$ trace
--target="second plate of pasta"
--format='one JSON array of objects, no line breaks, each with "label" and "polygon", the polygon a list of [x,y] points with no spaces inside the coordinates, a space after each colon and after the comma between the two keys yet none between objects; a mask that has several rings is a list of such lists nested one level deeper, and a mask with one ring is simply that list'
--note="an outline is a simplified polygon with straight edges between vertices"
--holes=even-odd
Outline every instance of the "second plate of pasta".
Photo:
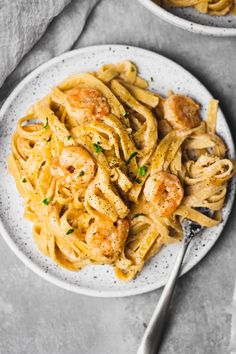
[{"label": "second plate of pasta", "polygon": [[[0,197],[1,231],[6,241],[16,254],[34,271],[55,284],[72,291],[95,296],[126,296],[153,290],[164,284],[179,248],[182,233],[181,220],[186,217],[204,226],[202,234],[194,239],[187,256],[183,273],[192,268],[212,247],[224,226],[231,209],[235,190],[232,178],[235,172],[234,149],[232,138],[224,117],[218,106],[219,102],[190,74],[178,65],[160,55],[137,48],[111,45],[87,48],[67,53],[43,65],[32,73],[18,86],[5,103],[1,112],[1,184]],[[205,215],[201,208],[214,210],[213,216]],[[33,232],[29,222],[23,220],[23,215],[33,223]],[[19,192],[25,201],[24,213]],[[9,171],[17,184],[9,176]]]},{"label": "second plate of pasta", "polygon": [[154,14],[164,20],[176,26],[192,32],[199,33],[204,35],[219,36],[236,36],[236,21],[235,17],[236,11],[235,2],[232,0],[215,1],[183,0],[139,0],[144,6]]}]

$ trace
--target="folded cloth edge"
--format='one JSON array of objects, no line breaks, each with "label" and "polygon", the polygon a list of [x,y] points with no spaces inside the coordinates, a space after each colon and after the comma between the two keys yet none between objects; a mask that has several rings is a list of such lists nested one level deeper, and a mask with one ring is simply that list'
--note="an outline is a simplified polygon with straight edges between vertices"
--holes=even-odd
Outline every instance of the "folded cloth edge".
[{"label": "folded cloth edge", "polygon": [[71,49],[82,33],[91,12],[100,0],[72,0],[48,26],[42,37],[38,41],[35,45],[24,57],[12,73],[6,79],[0,91],[0,102],[2,102],[10,92],[17,84],[20,81],[35,68],[54,57],[59,55]]}]

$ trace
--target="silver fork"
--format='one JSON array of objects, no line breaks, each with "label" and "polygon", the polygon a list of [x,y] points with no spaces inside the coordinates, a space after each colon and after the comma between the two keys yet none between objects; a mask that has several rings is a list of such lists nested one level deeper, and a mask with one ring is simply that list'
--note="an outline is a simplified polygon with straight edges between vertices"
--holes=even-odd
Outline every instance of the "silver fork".
[{"label": "silver fork", "polygon": [[180,250],[168,280],[164,288],[161,296],[150,321],[143,336],[141,343],[137,352],[137,354],[156,354],[162,339],[162,335],[166,319],[172,296],[175,286],[181,267],[183,260],[191,240],[197,234],[202,230],[201,226],[187,219],[185,219],[182,224],[183,228],[183,239]]}]

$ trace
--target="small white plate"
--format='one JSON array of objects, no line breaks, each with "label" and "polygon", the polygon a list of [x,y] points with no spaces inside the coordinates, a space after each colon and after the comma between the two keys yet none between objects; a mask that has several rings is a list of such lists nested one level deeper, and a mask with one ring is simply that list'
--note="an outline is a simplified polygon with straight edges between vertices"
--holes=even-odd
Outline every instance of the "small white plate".
[{"label": "small white plate", "polygon": [[152,0],[139,0],[144,6],[154,14],[164,20],[180,28],[193,32],[205,35],[218,36],[227,37],[236,36],[236,16],[230,15],[230,14],[223,16],[212,16],[198,12],[194,8],[190,7],[181,8],[173,7],[168,8],[168,10],[159,6]]},{"label": "small white plate", "polygon": [[[25,114],[27,108],[48,93],[53,86],[57,84],[69,75],[76,72],[93,71],[103,64],[110,63],[128,59],[136,63],[140,71],[140,75],[150,81],[150,87],[165,96],[170,88],[178,93],[189,94],[202,104],[202,114],[205,114],[208,102],[212,97],[205,87],[194,77],[179,65],[164,57],[149,51],[133,47],[114,45],[105,45],[85,48],[66,53],[46,63],[35,70],[22,81],[7,99],[0,113],[0,211],[0,231],[9,246],[22,261],[30,268],[45,279],[65,289],[86,295],[108,297],[119,297],[144,293],[158,288],[164,285],[179,249],[179,244],[174,244],[163,248],[151,261],[147,263],[139,276],[133,281],[126,283],[121,282],[115,278],[112,267],[106,266],[89,266],[78,272],[71,272],[56,265],[51,260],[40,253],[33,241],[32,234],[32,223],[23,219],[23,201],[19,196],[13,178],[8,174],[6,166],[6,157],[10,152],[10,146],[11,136],[16,127],[17,120]],[[234,197],[235,185],[231,183],[226,205],[223,210],[223,222],[217,227],[204,231],[202,235],[193,240],[186,258],[182,273],[187,272],[204,257],[214,244],[219,236],[230,213]],[[221,111],[219,111],[218,118],[217,131],[227,143],[229,151],[229,157],[234,158],[234,147],[232,137],[225,119]],[[154,81],[149,80],[153,77]]]}]

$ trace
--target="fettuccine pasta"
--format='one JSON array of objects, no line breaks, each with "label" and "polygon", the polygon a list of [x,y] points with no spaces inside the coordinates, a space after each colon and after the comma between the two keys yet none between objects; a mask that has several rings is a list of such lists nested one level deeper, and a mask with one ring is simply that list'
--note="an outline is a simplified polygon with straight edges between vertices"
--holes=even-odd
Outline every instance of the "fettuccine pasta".
[{"label": "fettuccine pasta", "polygon": [[[154,256],[163,246],[181,240],[182,236],[181,221],[185,218],[191,219],[204,227],[212,227],[221,222],[221,211],[226,195],[228,182],[235,172],[235,163],[226,157],[226,146],[216,132],[218,100],[210,101],[206,121],[201,121],[199,113],[199,105],[189,97],[171,92],[167,98],[148,90],[148,82],[138,75],[138,70],[135,64],[127,60],[120,63],[104,65],[96,72],[76,74],[67,78],[46,96],[31,107],[25,116],[19,119],[16,130],[12,138],[12,153],[8,159],[8,167],[15,180],[18,189],[25,201],[25,217],[34,223],[33,230],[34,239],[40,251],[58,264],[70,270],[76,271],[89,264],[109,264],[113,266],[116,276],[120,279],[126,281],[135,277],[150,257]],[[201,208],[213,210],[212,218],[203,214]]]},{"label": "fettuccine pasta", "polygon": [[236,15],[236,4],[235,0],[155,0],[156,3],[161,6],[166,7],[170,6],[177,7],[194,7],[198,12],[214,16],[223,16],[231,13],[232,15]]}]

